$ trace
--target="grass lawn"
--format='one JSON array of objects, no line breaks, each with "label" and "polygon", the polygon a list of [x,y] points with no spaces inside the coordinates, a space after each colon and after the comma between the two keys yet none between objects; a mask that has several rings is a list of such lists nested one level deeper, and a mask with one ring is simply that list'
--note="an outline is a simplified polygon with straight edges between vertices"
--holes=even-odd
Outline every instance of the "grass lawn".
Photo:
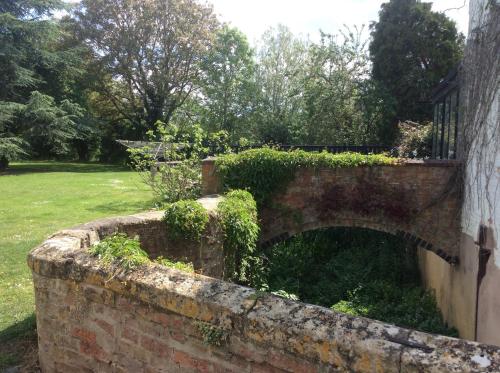
[{"label": "grass lawn", "polygon": [[8,171],[0,174],[0,371],[6,366],[18,363],[20,358],[20,350],[26,338],[32,339],[34,334],[34,301],[31,275],[26,263],[26,254],[53,232],[101,217],[128,214],[152,208],[152,194],[135,173],[123,167],[88,163],[40,162],[13,163]]}]

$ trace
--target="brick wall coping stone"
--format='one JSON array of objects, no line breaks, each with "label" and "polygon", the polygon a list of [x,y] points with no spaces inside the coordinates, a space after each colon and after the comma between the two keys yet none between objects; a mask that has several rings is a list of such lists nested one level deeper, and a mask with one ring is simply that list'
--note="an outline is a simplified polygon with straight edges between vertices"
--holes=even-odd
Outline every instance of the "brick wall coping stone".
[{"label": "brick wall coping stone", "polygon": [[[100,235],[128,222],[145,222],[159,219],[162,212],[149,212],[130,216],[104,219],[56,233],[29,254],[28,263],[33,272],[42,277],[85,283],[107,289],[116,294],[139,300],[158,309],[173,312],[188,318],[211,323],[226,330],[230,335],[264,349],[272,348],[292,354],[320,367],[342,371],[435,372],[500,372],[500,348],[468,341],[414,331],[377,321],[338,313],[325,308],[285,299],[234,284],[201,275],[187,273],[153,264],[125,273],[114,274],[101,266],[97,259],[89,255],[85,248],[99,240]],[[209,197],[202,203],[213,210],[217,203],[217,198]]]}]

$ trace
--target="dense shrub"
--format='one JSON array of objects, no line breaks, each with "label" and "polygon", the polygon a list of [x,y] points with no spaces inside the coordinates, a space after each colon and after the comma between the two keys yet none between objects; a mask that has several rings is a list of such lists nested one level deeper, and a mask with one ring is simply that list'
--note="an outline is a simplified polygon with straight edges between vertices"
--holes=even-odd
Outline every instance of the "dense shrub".
[{"label": "dense shrub", "polygon": [[288,152],[267,148],[247,150],[238,154],[229,154],[219,157],[216,162],[217,172],[221,175],[224,187],[228,190],[235,189],[246,189],[251,192],[259,205],[265,203],[272,194],[281,187],[285,186],[292,180],[297,169],[302,167],[315,169],[324,168],[334,168],[394,164],[396,159],[381,155],[364,155],[357,153],[348,153],[333,154],[325,152],[314,153],[297,150]]},{"label": "dense shrub", "polygon": [[241,190],[235,190],[226,194],[225,199],[219,204],[217,212],[224,235],[225,277],[234,281],[245,282],[252,276],[251,269],[256,267],[253,261],[253,254],[256,248],[259,232],[259,228],[257,220],[257,209],[255,200],[249,192]]},{"label": "dense shrub", "polygon": [[456,335],[456,331],[446,326],[436,305],[434,296],[421,287],[415,248],[407,245],[398,238],[382,233],[368,230],[339,228],[304,233],[269,249],[259,251],[264,263],[259,282],[250,284],[262,290],[269,291],[285,297],[332,308],[338,311],[372,318],[424,331],[452,335]]},{"label": "dense shrub", "polygon": [[428,122],[421,124],[409,121],[407,121],[398,123],[399,131],[399,136],[398,145],[396,149],[399,157],[408,158],[427,158],[431,156],[432,152],[432,122]]},{"label": "dense shrub", "polygon": [[168,228],[169,236],[174,239],[190,239],[198,241],[202,239],[202,235],[209,220],[208,212],[205,209],[199,202],[192,200],[184,200],[172,203],[166,206],[166,208],[163,219]]}]

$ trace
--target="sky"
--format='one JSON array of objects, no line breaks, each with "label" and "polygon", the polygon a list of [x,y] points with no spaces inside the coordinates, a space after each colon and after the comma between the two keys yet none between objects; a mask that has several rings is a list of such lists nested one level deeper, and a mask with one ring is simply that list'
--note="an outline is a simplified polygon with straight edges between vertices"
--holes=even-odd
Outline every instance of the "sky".
[{"label": "sky", "polygon": [[[364,37],[369,37],[368,24],[378,19],[378,13],[381,4],[389,0],[205,0],[214,6],[214,10],[220,20],[228,23],[244,32],[251,44],[255,45],[265,30],[280,23],[289,27],[294,34],[300,34],[305,37],[309,36],[311,40],[318,40],[320,29],[327,33],[336,34],[344,25],[351,26],[358,26],[365,25]],[[469,0],[427,0],[433,3],[433,11],[445,11],[446,15],[456,21],[458,30],[466,35],[468,30],[468,16]],[[69,3],[77,3],[79,0],[65,0]]]},{"label": "sky", "polygon": [[[253,45],[257,41],[265,30],[280,23],[289,27],[293,33],[308,36],[313,40],[317,39],[319,34],[318,29],[334,34],[345,25],[349,26],[365,24],[365,36],[368,37],[368,26],[370,22],[378,19],[378,13],[381,4],[388,0],[206,0],[214,5],[215,13],[219,15],[219,19],[238,28],[246,34],[249,40]],[[468,0],[433,0],[433,11],[446,11],[446,15],[456,21],[459,30],[466,35],[468,24]],[[458,10],[446,10],[451,8],[462,8]]]}]

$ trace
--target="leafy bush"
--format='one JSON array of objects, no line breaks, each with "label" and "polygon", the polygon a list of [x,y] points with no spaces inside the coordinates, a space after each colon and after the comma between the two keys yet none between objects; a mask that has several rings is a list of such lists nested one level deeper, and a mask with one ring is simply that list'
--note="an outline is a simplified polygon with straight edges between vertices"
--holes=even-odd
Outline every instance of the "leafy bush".
[{"label": "leafy bush", "polygon": [[197,199],[201,193],[201,160],[211,152],[215,154],[228,153],[230,149],[227,131],[221,131],[207,135],[199,125],[195,125],[181,129],[171,123],[167,126],[159,120],[156,124],[156,131],[148,133],[150,142],[145,146],[128,150],[131,156],[131,160],[134,167],[139,173],[145,183],[150,186],[159,205],[186,199]]},{"label": "leafy bush", "polygon": [[325,152],[314,153],[297,150],[286,152],[268,148],[261,148],[244,151],[238,154],[229,154],[219,157],[216,161],[216,168],[222,179],[225,189],[246,189],[251,192],[259,205],[264,204],[273,193],[290,182],[299,168],[311,168],[315,169],[326,168],[337,168],[394,164],[397,160],[384,155],[365,155],[350,152],[335,154]]},{"label": "leafy bush", "polygon": [[168,232],[173,239],[190,239],[200,241],[202,237],[202,235],[209,220],[208,212],[205,209],[199,202],[192,200],[183,200],[167,205],[163,219],[168,227]]},{"label": "leafy bush", "polygon": [[225,277],[233,281],[246,282],[251,275],[250,269],[255,267],[251,265],[253,260],[252,256],[255,250],[259,234],[259,228],[257,220],[257,209],[255,200],[249,192],[241,190],[235,190],[226,194],[225,198],[219,205],[217,211],[224,234],[225,268],[226,273]]},{"label": "leafy bush", "polygon": [[161,265],[167,267],[179,270],[190,273],[194,273],[194,267],[192,263],[188,262],[188,263],[180,261],[173,261],[167,258],[160,256],[154,260],[155,262],[156,263]]},{"label": "leafy bush", "polygon": [[364,316],[424,331],[456,336],[456,331],[446,326],[437,307],[433,294],[420,287],[420,280],[415,247],[407,246],[399,238],[386,234],[369,230],[339,228],[307,232],[259,253],[264,264],[259,270],[261,274],[260,282],[250,284],[260,290],[265,290],[281,296],[293,295],[305,302],[332,308],[337,311],[355,315]]},{"label": "leafy bush", "polygon": [[147,253],[141,249],[139,239],[136,237],[132,239],[121,233],[116,233],[102,240],[89,248],[91,254],[98,257],[101,262],[106,265],[116,262],[121,267],[126,270],[134,269],[141,265],[149,263],[149,258]]},{"label": "leafy bush", "polygon": [[401,286],[395,282],[377,280],[363,285],[348,294],[348,300],[343,300],[332,306],[334,310],[358,316],[363,316],[419,330],[458,337],[456,330],[445,325],[436,303],[434,295],[430,292],[425,290],[419,286]]},{"label": "leafy bush", "polygon": [[427,158],[431,156],[432,152],[432,123],[428,122],[421,124],[409,121],[405,121],[398,124],[400,134],[397,148],[398,156],[406,158]]}]

